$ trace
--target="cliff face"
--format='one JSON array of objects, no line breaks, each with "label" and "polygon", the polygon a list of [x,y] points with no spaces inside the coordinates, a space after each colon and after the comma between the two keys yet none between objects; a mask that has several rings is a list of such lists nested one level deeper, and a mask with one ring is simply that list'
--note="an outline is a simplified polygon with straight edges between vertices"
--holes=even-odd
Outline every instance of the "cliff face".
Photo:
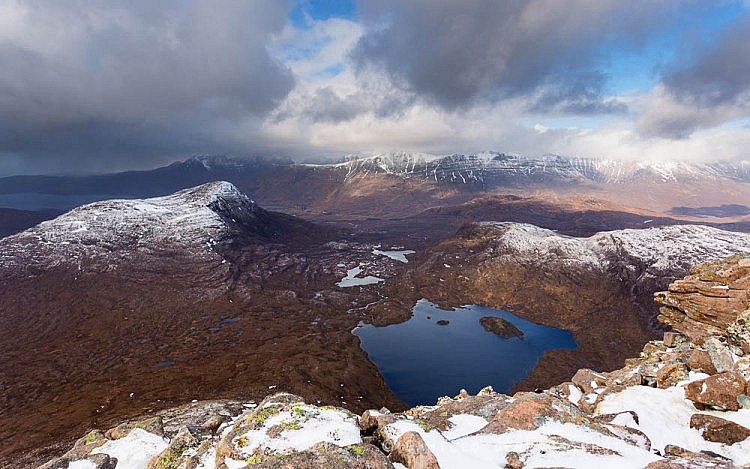
[{"label": "cliff face", "polygon": [[[656,301],[661,305],[659,320],[670,325],[695,340],[701,342],[711,335],[722,335],[727,327],[734,322],[739,314],[747,310],[750,305],[750,256],[736,255],[717,263],[705,264],[694,267],[688,276],[671,284],[667,292],[662,292],[656,295]],[[750,353],[750,344],[742,341],[732,341],[736,352]]]},{"label": "cliff face", "polygon": [[443,397],[433,406],[421,406],[398,413],[368,410],[358,417],[344,408],[310,405],[297,396],[280,392],[259,402],[200,402],[163,412],[159,416],[123,424],[104,432],[94,430],[82,437],[66,455],[43,465],[42,469],[134,467],[152,468],[363,467],[373,468],[564,467],[730,468],[750,464],[750,323],[749,294],[750,256],[734,256],[719,262],[697,266],[686,279],[674,282],[667,291],[655,295],[663,310],[660,318],[675,327],[660,340],[648,342],[638,357],[627,360],[623,369],[604,373],[581,368],[571,380],[549,389],[506,396],[485,388],[473,397],[462,390],[454,397]]}]

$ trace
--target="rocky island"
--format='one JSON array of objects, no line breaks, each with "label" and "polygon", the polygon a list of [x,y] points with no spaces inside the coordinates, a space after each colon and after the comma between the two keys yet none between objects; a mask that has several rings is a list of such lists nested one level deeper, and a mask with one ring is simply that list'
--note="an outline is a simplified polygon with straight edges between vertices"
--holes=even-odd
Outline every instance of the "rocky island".
[{"label": "rocky island", "polygon": [[480,319],[480,325],[486,330],[493,333],[501,338],[508,339],[515,337],[523,338],[524,335],[522,331],[508,321],[502,318],[486,316]]}]

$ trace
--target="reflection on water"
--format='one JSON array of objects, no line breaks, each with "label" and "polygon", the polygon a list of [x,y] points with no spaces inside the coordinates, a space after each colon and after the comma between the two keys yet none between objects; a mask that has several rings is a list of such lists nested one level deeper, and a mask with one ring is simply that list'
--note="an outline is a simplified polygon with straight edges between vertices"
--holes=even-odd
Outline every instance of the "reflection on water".
[{"label": "reflection on water", "polygon": [[[569,331],[532,323],[508,312],[479,305],[471,305],[444,311],[423,298],[414,306],[412,318],[405,322],[384,327],[362,326],[352,332],[360,338],[363,348],[380,371],[391,390],[408,405],[433,405],[439,396],[455,396],[462,387],[473,394],[490,384],[496,391],[507,393],[513,385],[528,375],[545,351],[555,349],[575,349],[577,345]],[[484,329],[478,321],[485,316],[504,318],[523,332],[523,338],[504,339]],[[448,321],[448,325],[438,325],[437,321]]]}]

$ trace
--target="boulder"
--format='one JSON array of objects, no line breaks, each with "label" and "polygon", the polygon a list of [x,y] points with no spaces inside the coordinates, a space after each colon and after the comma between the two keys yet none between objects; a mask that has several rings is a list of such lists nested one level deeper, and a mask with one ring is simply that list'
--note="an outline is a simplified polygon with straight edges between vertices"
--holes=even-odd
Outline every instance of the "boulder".
[{"label": "boulder", "polygon": [[114,440],[122,438],[128,435],[132,429],[137,428],[142,429],[146,431],[160,436],[164,436],[163,422],[161,417],[158,416],[138,421],[124,423],[117,426],[106,431],[105,435],[107,439]]},{"label": "boulder", "polygon": [[737,317],[734,323],[730,324],[727,328],[727,337],[730,344],[734,346],[736,352],[741,352],[744,354],[750,354],[750,308]]},{"label": "boulder", "polygon": [[524,465],[520,458],[520,455],[516,452],[511,451],[506,454],[506,462],[505,469],[523,469]]},{"label": "boulder", "polygon": [[213,415],[201,424],[201,429],[202,429],[211,433],[215,433],[224,421],[224,417],[220,415]]},{"label": "boulder", "polygon": [[440,469],[437,459],[428,447],[418,432],[411,431],[405,433],[398,438],[392,451],[388,457],[391,461],[403,464],[410,469]]},{"label": "boulder", "polygon": [[646,466],[646,469],[694,469],[710,467],[716,469],[733,469],[735,466],[732,461],[718,455],[712,454],[705,452],[698,453],[673,445],[666,445],[664,449],[664,459],[652,462]]},{"label": "boulder", "polygon": [[584,394],[587,394],[598,389],[607,386],[607,380],[605,376],[589,369],[583,369],[579,369],[571,379],[572,382],[582,390]]},{"label": "boulder", "polygon": [[72,449],[62,456],[72,461],[73,460],[80,459],[88,455],[96,448],[107,442],[105,434],[98,430],[92,430],[85,436],[76,441]]},{"label": "boulder", "polygon": [[182,427],[176,436],[172,438],[167,448],[160,454],[152,458],[147,465],[147,469],[165,469],[179,466],[192,461],[197,463],[191,455],[183,455],[187,450],[194,449],[198,447],[200,443],[190,431],[187,427]]},{"label": "boulder", "polygon": [[731,421],[711,415],[703,414],[693,414],[690,420],[690,427],[699,430],[705,440],[730,445],[744,440],[750,437],[750,429]]},{"label": "boulder", "polygon": [[358,424],[361,431],[370,434],[378,428],[389,424],[402,417],[389,413],[382,413],[379,411],[372,409],[367,410],[360,416]]},{"label": "boulder", "polygon": [[707,339],[703,345],[703,349],[707,352],[711,359],[711,361],[718,373],[729,371],[733,369],[734,361],[732,354],[727,346],[721,342],[718,338],[713,337],[708,339]]},{"label": "boulder", "polygon": [[680,381],[685,380],[688,376],[688,370],[687,366],[681,363],[671,363],[673,364],[668,364],[659,369],[656,374],[656,383],[658,388],[665,389],[676,385]]},{"label": "boulder", "polygon": [[717,407],[722,409],[735,411],[739,409],[741,406],[738,400],[739,396],[745,394],[747,383],[739,373],[733,372],[726,372],[711,376],[705,379],[692,382],[685,387],[685,397],[689,400],[693,402],[698,409],[702,409],[710,407]]},{"label": "boulder", "polygon": [[370,469],[374,468],[393,469],[393,465],[381,451],[369,444],[359,444],[342,447],[326,442],[315,445],[307,450],[278,455],[268,460],[248,463],[247,468],[258,469],[310,469],[333,468]]},{"label": "boulder", "polygon": [[706,373],[706,374],[713,375],[717,373],[717,371],[708,352],[702,349],[695,349],[688,358],[687,365],[690,371]]},{"label": "boulder", "polygon": [[63,457],[52,460],[38,467],[37,469],[68,469],[72,463],[85,461],[91,463],[86,467],[90,467],[93,463],[93,469],[116,469],[117,463],[117,458],[111,457],[105,454],[93,454],[82,458],[73,458]]},{"label": "boulder", "polygon": [[675,332],[665,332],[663,336],[663,342],[665,346],[671,348],[676,346],[682,343],[686,342],[687,338],[683,335],[679,333]]}]

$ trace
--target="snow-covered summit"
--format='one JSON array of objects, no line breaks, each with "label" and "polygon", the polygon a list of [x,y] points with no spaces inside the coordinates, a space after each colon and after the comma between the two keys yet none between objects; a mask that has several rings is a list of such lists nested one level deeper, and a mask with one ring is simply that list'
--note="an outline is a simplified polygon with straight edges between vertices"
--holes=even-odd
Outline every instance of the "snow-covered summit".
[{"label": "snow-covered summit", "polygon": [[168,248],[175,245],[187,247],[203,247],[210,250],[211,246],[228,236],[232,224],[248,225],[264,211],[229,182],[218,181],[183,190],[168,196],[144,199],[100,201],[79,207],[52,220],[44,222],[19,234],[3,239],[0,243],[0,265],[7,265],[23,258],[26,262],[49,264],[76,257],[94,257],[120,251],[143,248]]},{"label": "snow-covered summit", "polygon": [[621,276],[632,276],[634,280],[642,280],[646,277],[685,275],[692,265],[716,260],[743,252],[750,252],[750,234],[727,231],[703,225],[677,225],[638,229],[629,229],[601,232],[587,238],[578,238],[561,235],[553,231],[523,223],[487,222],[480,224],[486,229],[494,230],[494,255],[528,259],[539,263],[558,262],[568,265],[615,274]]},{"label": "snow-covered summit", "polygon": [[348,167],[349,175],[358,174],[383,173],[397,175],[404,178],[419,178],[440,182],[486,184],[496,180],[515,179],[525,181],[546,181],[551,180],[572,182],[585,180],[615,184],[646,181],[668,183],[724,178],[740,181],[750,181],[750,161],[707,163],[695,163],[684,161],[633,161],[570,157],[555,155],[546,155],[534,157],[491,151],[466,154],[455,154],[441,156],[423,153],[412,153],[400,151],[373,155],[365,157],[349,156],[342,162],[331,166]]}]

